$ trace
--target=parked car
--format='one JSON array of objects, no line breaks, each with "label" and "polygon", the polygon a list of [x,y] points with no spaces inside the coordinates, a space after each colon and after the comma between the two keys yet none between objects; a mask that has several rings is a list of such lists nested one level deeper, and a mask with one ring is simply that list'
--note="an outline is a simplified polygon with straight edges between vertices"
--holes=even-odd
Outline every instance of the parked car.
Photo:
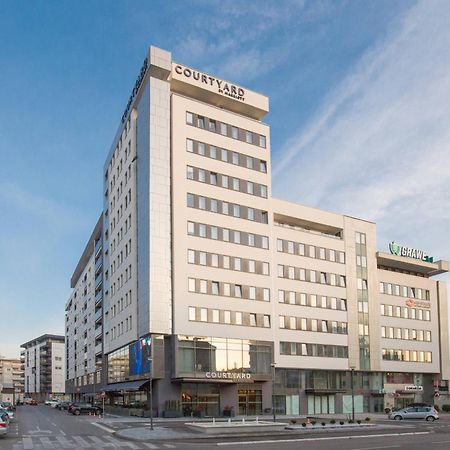
[{"label": "parked car", "polygon": [[14,412],[11,409],[11,411],[4,409],[0,407],[0,415],[6,414],[8,417],[10,421],[14,420],[15,416]]},{"label": "parked car", "polygon": [[15,406],[10,402],[0,402],[0,408],[2,408],[8,410],[13,411],[15,410]]},{"label": "parked car", "polygon": [[81,404],[72,404],[68,411],[69,412],[75,415],[86,414],[100,414],[101,412],[101,408],[85,403]]},{"label": "parked car", "polygon": [[59,402],[56,406],[56,409],[61,410],[68,410],[69,406],[73,404],[71,402],[61,401],[63,402]]},{"label": "parked car", "polygon": [[27,404],[33,406],[39,405],[37,404],[39,403],[35,400],[33,399],[30,399]]},{"label": "parked car", "polygon": [[5,413],[0,413],[0,436],[7,434],[7,433],[9,429],[9,419],[7,414]]},{"label": "parked car", "polygon": [[398,410],[389,414],[389,419],[397,420],[410,419],[424,419],[428,421],[434,421],[439,419],[439,416],[437,412],[433,407],[427,406],[422,406],[420,407],[409,407]]}]

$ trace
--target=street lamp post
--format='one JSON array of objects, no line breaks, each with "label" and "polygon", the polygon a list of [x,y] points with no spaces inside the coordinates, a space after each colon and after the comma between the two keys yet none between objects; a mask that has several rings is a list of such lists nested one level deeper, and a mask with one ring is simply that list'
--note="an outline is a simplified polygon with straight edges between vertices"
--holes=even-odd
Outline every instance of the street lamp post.
[{"label": "street lamp post", "polygon": [[355,367],[353,366],[350,367],[351,379],[351,388],[352,406],[352,420],[354,423],[355,418],[355,414],[354,395],[354,375]]},{"label": "street lamp post", "polygon": [[153,421],[153,401],[152,382],[152,359],[151,355],[148,359],[148,360],[150,364],[149,375],[149,392],[150,412],[150,428],[153,432],[154,428]]},{"label": "street lamp post", "polygon": [[275,401],[275,371],[276,363],[271,363],[272,373],[272,408],[273,418],[273,422],[276,422],[276,418]]}]

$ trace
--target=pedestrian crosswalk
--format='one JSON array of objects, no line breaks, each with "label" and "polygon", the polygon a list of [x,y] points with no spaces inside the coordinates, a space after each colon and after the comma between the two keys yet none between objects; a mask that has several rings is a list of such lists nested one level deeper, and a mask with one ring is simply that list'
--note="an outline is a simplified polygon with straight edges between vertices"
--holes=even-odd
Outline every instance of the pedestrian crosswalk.
[{"label": "pedestrian crosswalk", "polygon": [[129,449],[133,450],[152,449],[156,450],[171,449],[176,449],[175,445],[167,443],[134,442],[117,439],[109,435],[104,436],[86,435],[81,436],[56,435],[52,436],[29,436],[23,437],[13,445],[12,450],[44,450],[81,449],[87,449],[92,450],[102,448]]}]

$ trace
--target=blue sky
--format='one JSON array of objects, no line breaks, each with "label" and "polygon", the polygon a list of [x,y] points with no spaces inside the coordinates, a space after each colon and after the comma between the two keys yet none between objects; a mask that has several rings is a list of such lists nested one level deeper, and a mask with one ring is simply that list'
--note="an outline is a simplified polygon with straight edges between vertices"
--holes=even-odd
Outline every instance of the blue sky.
[{"label": "blue sky", "polygon": [[271,113],[265,119],[271,125],[274,195],[379,222],[379,249],[386,249],[389,239],[425,249],[439,258],[449,259],[450,233],[448,221],[450,206],[450,76],[450,3],[443,1],[276,1],[88,1],[3,1],[0,19],[0,328],[2,332],[0,355],[18,356],[18,345],[42,333],[64,333],[64,305],[70,291],[69,280],[101,208],[101,168],[149,44],[171,50],[175,60],[234,81],[270,96]]}]

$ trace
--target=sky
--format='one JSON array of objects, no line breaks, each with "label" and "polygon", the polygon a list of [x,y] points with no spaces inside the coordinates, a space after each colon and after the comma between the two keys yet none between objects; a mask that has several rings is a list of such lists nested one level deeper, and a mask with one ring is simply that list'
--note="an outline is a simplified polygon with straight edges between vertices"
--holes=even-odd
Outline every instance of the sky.
[{"label": "sky", "polygon": [[390,240],[426,250],[437,259],[450,259],[450,3],[446,1],[374,0],[370,1],[282,0],[258,0],[242,2],[231,0],[116,1],[2,0],[0,19],[0,356],[19,356],[19,345],[44,333],[64,333],[64,305],[70,294],[70,278],[102,208],[102,167],[149,44],[172,51],[173,59],[262,93],[270,97],[270,112],[264,119],[271,127],[273,195],[282,198],[378,222],[378,249],[386,251]]}]

